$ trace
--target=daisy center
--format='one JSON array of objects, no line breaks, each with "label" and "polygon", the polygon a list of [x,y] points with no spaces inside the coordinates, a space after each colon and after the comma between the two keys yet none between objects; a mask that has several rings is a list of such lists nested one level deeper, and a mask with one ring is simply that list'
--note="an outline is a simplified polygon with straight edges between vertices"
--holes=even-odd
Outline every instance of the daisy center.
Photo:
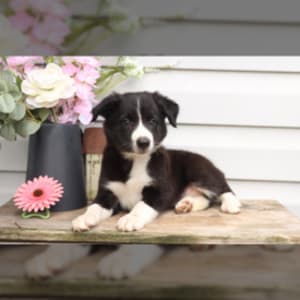
[{"label": "daisy center", "polygon": [[43,195],[44,194],[43,190],[40,189],[36,189],[33,193],[33,194],[35,197],[39,197]]}]

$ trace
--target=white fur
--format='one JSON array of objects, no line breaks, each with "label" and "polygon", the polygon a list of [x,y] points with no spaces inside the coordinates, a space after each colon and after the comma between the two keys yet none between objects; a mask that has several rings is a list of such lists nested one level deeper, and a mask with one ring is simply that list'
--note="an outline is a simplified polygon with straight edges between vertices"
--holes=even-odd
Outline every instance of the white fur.
[{"label": "white fur", "polygon": [[87,256],[90,250],[90,246],[76,245],[51,245],[43,252],[35,256],[25,263],[25,272],[28,277],[34,279],[45,279],[51,277],[56,273],[65,271],[71,264]]},{"label": "white fur", "polygon": [[235,214],[240,212],[241,204],[240,202],[233,193],[229,192],[221,195],[219,198],[221,201],[221,210],[224,212],[232,214]]},{"label": "white fur", "polygon": [[152,150],[154,146],[154,141],[152,133],[144,126],[142,119],[141,111],[140,106],[140,100],[137,100],[137,110],[139,121],[138,125],[134,131],[133,132],[131,137],[132,141],[133,148],[135,152],[138,152],[137,141],[139,138],[144,137],[148,138],[150,142],[149,149]]},{"label": "white fur", "polygon": [[175,209],[177,213],[185,213],[199,211],[204,210],[209,207],[209,200],[203,196],[199,195],[200,196],[186,196],[179,201],[176,205]]},{"label": "white fur", "polygon": [[122,245],[119,249],[103,258],[98,265],[98,274],[102,277],[108,279],[120,279],[129,278],[134,276],[138,274],[147,267],[152,264],[156,261],[162,256],[163,252],[162,248],[156,245]]},{"label": "white fur", "polygon": [[130,210],[141,200],[143,188],[151,183],[151,179],[147,172],[147,166],[150,159],[150,155],[135,155],[133,161],[133,165],[131,171],[129,175],[129,180],[125,183],[113,181],[110,182],[105,186],[114,193],[118,198],[121,205],[123,209],[127,209]]},{"label": "white fur", "polygon": [[131,212],[120,218],[117,224],[117,226],[118,230],[123,231],[133,231],[141,229],[147,224],[151,222],[158,216],[158,212],[154,209],[141,200],[132,210]]},{"label": "white fur", "polygon": [[79,216],[72,221],[72,226],[74,231],[86,231],[93,227],[97,225],[102,221],[108,218],[112,215],[113,211],[112,209],[109,210],[104,208],[97,204],[91,204],[87,209],[85,213]]}]

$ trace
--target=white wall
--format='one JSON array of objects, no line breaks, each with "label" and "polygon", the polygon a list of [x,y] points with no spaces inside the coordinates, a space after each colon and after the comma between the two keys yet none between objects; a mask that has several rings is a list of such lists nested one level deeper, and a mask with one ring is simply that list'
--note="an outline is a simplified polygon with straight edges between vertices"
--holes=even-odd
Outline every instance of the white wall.
[{"label": "white wall", "polygon": [[[266,57],[139,57],[138,60],[150,66],[172,65],[175,69],[148,74],[141,80],[129,80],[118,87],[119,92],[143,90],[158,91],[177,101],[181,107],[178,129],[170,129],[170,133],[166,141],[166,146],[192,150],[206,155],[224,170],[234,189],[241,198],[276,199],[297,211],[297,205],[300,209],[298,198],[300,191],[300,57],[288,58]],[[8,199],[16,188],[24,179],[24,173],[26,166],[26,140],[13,143],[1,141],[0,160],[0,199]],[[113,62],[115,58],[107,58],[102,61],[107,64]]]}]

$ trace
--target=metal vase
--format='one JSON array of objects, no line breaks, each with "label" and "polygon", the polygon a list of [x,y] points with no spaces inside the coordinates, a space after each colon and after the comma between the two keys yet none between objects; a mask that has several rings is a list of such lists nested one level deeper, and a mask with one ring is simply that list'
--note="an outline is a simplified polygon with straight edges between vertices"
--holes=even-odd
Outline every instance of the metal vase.
[{"label": "metal vase", "polygon": [[84,162],[82,152],[82,134],[79,126],[71,124],[60,124],[44,123],[38,132],[30,137],[29,146],[26,178],[29,180],[42,175],[43,176],[47,175],[56,179],[63,184],[64,190],[64,196],[50,211],[65,211],[77,209],[84,207],[87,203],[86,198],[84,179]]}]

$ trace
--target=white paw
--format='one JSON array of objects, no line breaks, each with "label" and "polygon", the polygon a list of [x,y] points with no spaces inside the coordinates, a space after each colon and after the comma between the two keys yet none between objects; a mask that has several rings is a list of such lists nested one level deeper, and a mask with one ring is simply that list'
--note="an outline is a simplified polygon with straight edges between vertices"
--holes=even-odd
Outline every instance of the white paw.
[{"label": "white paw", "polygon": [[193,207],[193,203],[191,198],[185,197],[178,202],[175,207],[175,212],[178,214],[188,213],[192,211]]},{"label": "white paw", "polygon": [[100,277],[107,279],[119,280],[121,279],[130,278],[137,275],[145,268],[153,263],[163,254],[163,250],[159,246],[153,245],[122,245],[119,249],[103,258],[98,264],[97,271]]},{"label": "white paw", "polygon": [[112,210],[108,210],[104,208],[97,204],[92,204],[94,205],[89,206],[85,213],[79,216],[72,221],[72,225],[73,231],[78,232],[88,231],[90,229],[94,227],[100,223],[100,221],[104,220],[112,215]]},{"label": "white paw", "polygon": [[27,277],[38,280],[39,279],[46,279],[53,276],[55,271],[50,269],[48,265],[47,259],[45,253],[43,253],[36,256],[25,263],[25,273]]},{"label": "white paw", "polygon": [[135,215],[131,213],[129,213],[119,219],[117,224],[117,228],[118,230],[128,232],[135,231],[139,230],[143,228],[145,224],[143,218],[140,216]]},{"label": "white paw", "polygon": [[73,231],[78,232],[88,231],[88,230],[97,225],[97,222],[95,216],[92,216],[85,214],[79,216],[72,221],[72,225]]},{"label": "white paw", "polygon": [[221,206],[221,210],[226,213],[232,214],[236,214],[240,212],[241,206],[241,204],[239,200],[231,193],[226,193],[222,195],[221,196],[220,198],[222,202]]},{"label": "white paw", "polygon": [[209,200],[202,196],[190,197],[192,196],[188,196],[186,197],[185,197],[178,202],[175,207],[175,212],[179,214],[187,213],[195,211],[199,211],[207,209],[209,206]]},{"label": "white paw", "polygon": [[48,247],[45,251],[37,255],[25,263],[25,272],[28,277],[34,279],[46,279],[51,277],[55,274],[65,271],[68,266],[74,262],[88,255],[90,250],[90,246],[75,245],[54,245]]}]

